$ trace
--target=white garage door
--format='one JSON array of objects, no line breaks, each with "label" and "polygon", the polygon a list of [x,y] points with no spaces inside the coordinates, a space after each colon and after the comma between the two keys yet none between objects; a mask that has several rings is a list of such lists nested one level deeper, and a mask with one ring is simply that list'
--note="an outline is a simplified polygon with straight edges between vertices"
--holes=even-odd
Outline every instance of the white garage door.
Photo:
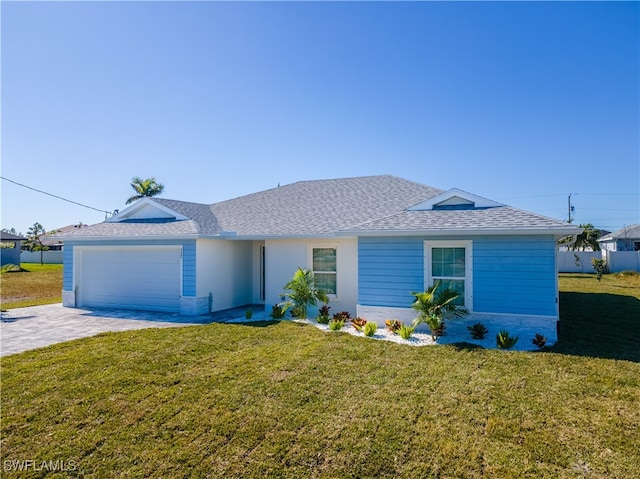
[{"label": "white garage door", "polygon": [[156,247],[88,247],[79,249],[78,254],[81,271],[77,271],[79,306],[109,307],[178,312],[180,308],[181,284],[181,248],[174,246],[160,246]]}]

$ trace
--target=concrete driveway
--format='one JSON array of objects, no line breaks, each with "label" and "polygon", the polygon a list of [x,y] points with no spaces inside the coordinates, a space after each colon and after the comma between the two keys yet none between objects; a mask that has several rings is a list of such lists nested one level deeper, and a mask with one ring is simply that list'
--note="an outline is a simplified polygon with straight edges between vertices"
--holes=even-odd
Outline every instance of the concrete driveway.
[{"label": "concrete driveway", "polygon": [[61,304],[46,305],[12,309],[2,313],[0,324],[0,357],[61,342],[94,335],[104,332],[113,332],[149,328],[176,327],[211,323],[217,320],[214,315],[190,316],[182,316],[178,314],[106,309],[63,308]]}]

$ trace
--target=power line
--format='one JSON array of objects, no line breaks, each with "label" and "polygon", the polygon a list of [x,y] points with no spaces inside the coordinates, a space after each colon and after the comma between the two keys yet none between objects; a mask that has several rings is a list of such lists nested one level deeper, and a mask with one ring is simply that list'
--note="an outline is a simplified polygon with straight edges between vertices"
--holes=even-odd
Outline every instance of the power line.
[{"label": "power line", "polygon": [[73,204],[93,210],[103,213],[107,216],[113,213],[108,211],[96,208],[74,201],[68,199],[54,194],[25,185],[0,175],[0,178],[4,180],[17,185],[28,189],[34,191],[56,198]]}]

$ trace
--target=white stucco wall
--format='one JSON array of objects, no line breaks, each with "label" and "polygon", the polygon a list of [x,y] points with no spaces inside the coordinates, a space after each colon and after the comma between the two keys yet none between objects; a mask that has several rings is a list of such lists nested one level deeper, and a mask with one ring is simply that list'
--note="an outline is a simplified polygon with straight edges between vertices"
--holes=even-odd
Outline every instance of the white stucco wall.
[{"label": "white stucco wall", "polygon": [[196,271],[197,297],[208,297],[210,293],[212,300],[211,311],[217,311],[252,303],[254,298],[253,291],[254,280],[253,275],[253,242],[249,241],[214,240],[202,239],[197,241],[197,260]]},{"label": "white stucco wall", "polygon": [[[266,274],[265,307],[268,312],[273,305],[282,301],[280,296],[284,291],[284,286],[292,277],[298,267],[304,268],[311,268],[311,248],[316,247],[337,247],[337,294],[329,304],[332,313],[343,311],[348,311],[352,314],[356,313],[358,286],[357,240],[353,238],[346,239],[335,239],[319,240],[315,239],[285,240],[267,240],[265,244],[266,258],[265,264]],[[310,312],[310,316],[316,313]]]}]

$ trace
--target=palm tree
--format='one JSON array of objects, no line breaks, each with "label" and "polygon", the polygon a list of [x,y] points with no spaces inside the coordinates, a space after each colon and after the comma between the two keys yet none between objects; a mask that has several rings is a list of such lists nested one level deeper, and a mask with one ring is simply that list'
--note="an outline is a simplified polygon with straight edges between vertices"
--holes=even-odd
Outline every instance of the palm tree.
[{"label": "palm tree", "polygon": [[142,179],[138,177],[134,177],[131,182],[131,186],[137,194],[127,199],[126,204],[129,204],[145,197],[150,197],[158,195],[162,193],[164,189],[164,185],[158,183],[154,177],[146,179]]},{"label": "palm tree", "polygon": [[600,245],[597,240],[600,234],[599,230],[594,227],[590,222],[586,224],[581,224],[578,226],[584,230],[581,234],[577,235],[575,243],[570,247],[574,251],[579,250],[584,251],[590,248],[593,251],[600,251]]},{"label": "palm tree", "polygon": [[411,292],[416,299],[411,307],[420,313],[413,323],[414,327],[422,323],[427,324],[430,328],[433,340],[442,335],[444,328],[444,321],[447,316],[464,317],[470,312],[462,306],[455,303],[455,300],[460,296],[457,291],[450,289],[445,289],[438,291],[439,281],[424,292]]},{"label": "palm tree", "polygon": [[302,319],[306,319],[307,314],[308,305],[315,306],[319,300],[326,304],[328,302],[328,298],[325,292],[316,288],[314,274],[311,270],[298,268],[293,277],[284,287],[291,292],[286,294],[289,298],[288,305],[292,306],[292,310],[296,316]]}]

